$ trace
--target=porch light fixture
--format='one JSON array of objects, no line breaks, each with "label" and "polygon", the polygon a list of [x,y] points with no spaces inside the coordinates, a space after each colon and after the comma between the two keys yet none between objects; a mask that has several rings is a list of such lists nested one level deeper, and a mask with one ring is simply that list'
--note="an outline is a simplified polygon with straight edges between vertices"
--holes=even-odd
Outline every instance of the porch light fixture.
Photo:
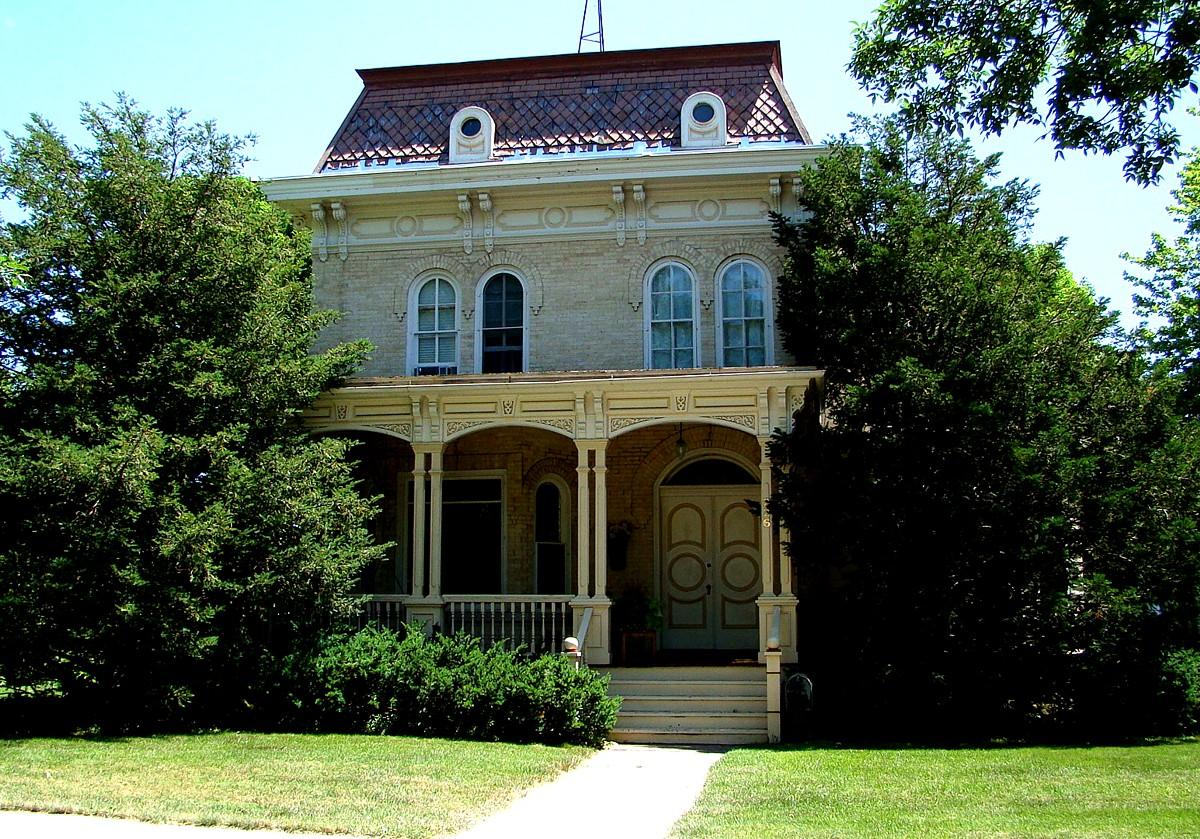
[{"label": "porch light fixture", "polygon": [[677,459],[681,459],[686,455],[688,448],[686,441],[682,438],[682,424],[680,423],[678,427],[676,446]]}]

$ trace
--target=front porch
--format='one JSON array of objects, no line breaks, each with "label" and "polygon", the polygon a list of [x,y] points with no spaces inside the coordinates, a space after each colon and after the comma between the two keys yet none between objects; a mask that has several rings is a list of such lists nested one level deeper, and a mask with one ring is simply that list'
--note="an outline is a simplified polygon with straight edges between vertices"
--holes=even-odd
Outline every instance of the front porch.
[{"label": "front porch", "polygon": [[459,376],[359,380],[321,397],[306,417],[315,433],[352,433],[366,443],[356,455],[365,480],[384,500],[376,535],[398,544],[386,567],[377,568],[363,581],[372,621],[414,620],[441,631],[470,633],[489,641],[506,639],[537,652],[559,650],[566,635],[578,636],[587,663],[606,666],[619,657],[623,626],[614,626],[613,602],[636,592],[662,606],[662,624],[641,628],[654,633],[655,647],[680,656],[691,651],[748,650],[761,662],[776,648],[785,662],[796,660],[795,607],[787,536],[765,511],[773,488],[767,445],[773,430],[786,427],[808,388],[820,382],[821,372],[803,367],[733,370]]}]

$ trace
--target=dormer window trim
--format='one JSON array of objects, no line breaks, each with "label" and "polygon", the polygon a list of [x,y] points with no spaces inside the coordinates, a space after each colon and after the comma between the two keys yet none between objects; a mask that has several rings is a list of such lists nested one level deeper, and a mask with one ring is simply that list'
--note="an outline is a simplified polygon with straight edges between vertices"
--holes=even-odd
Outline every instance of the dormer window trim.
[{"label": "dormer window trim", "polygon": [[449,163],[483,162],[492,158],[495,134],[495,123],[489,112],[482,107],[468,106],[459,110],[451,120],[449,140]]},{"label": "dormer window trim", "polygon": [[723,147],[728,143],[727,120],[726,106],[720,96],[710,91],[699,91],[686,97],[680,112],[680,134],[682,148],[700,148]]}]

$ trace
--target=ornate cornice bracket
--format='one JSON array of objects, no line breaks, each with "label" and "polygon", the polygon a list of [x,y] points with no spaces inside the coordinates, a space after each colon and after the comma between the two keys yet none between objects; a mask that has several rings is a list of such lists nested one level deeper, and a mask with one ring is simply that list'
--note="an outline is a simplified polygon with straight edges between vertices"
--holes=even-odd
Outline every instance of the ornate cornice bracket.
[{"label": "ornate cornice bracket", "polygon": [[617,241],[618,246],[623,247],[626,241],[626,228],[625,195],[622,186],[618,185],[612,185],[612,192],[613,200],[616,210],[616,219]]},{"label": "ornate cornice bracket", "polygon": [[473,218],[471,200],[469,193],[459,193],[457,196],[458,208],[463,220],[462,237],[463,249],[465,254],[471,254],[473,249]]},{"label": "ornate cornice bracket", "polygon": [[769,178],[768,187],[768,199],[772,212],[778,214],[781,210],[782,190],[781,179],[778,177]]},{"label": "ornate cornice bracket", "polygon": [[645,244],[646,240],[646,197],[643,185],[636,184],[632,186],[634,200],[636,207],[636,227],[638,240],[639,244]]},{"label": "ornate cornice bracket", "polygon": [[484,215],[484,243],[485,249],[488,253],[492,252],[494,245],[494,228],[495,218],[490,193],[486,192],[479,192],[478,195],[479,206]]},{"label": "ornate cornice bracket", "polygon": [[340,260],[345,261],[348,257],[348,234],[347,211],[345,205],[341,202],[331,202],[331,208],[333,216],[338,224],[338,252]]},{"label": "ornate cornice bracket", "polygon": [[324,262],[328,260],[328,230],[324,206],[320,203],[313,203],[310,208],[312,213],[314,234],[313,242],[317,249],[319,261]]}]

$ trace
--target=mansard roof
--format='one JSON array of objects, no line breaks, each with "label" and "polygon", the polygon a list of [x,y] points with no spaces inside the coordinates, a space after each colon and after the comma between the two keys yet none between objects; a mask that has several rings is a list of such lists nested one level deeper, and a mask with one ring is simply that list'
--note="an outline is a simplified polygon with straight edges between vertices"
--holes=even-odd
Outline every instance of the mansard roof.
[{"label": "mansard roof", "polygon": [[764,142],[812,142],[783,85],[779,41],[751,43],[577,54],[362,70],[358,71],[365,87],[317,165],[317,173],[352,168],[447,162],[451,118],[468,105],[486,109],[496,124],[493,159],[532,155],[633,149],[636,143],[670,148],[680,146],[680,109],[688,95],[702,90],[718,94],[726,105],[729,144]]}]

